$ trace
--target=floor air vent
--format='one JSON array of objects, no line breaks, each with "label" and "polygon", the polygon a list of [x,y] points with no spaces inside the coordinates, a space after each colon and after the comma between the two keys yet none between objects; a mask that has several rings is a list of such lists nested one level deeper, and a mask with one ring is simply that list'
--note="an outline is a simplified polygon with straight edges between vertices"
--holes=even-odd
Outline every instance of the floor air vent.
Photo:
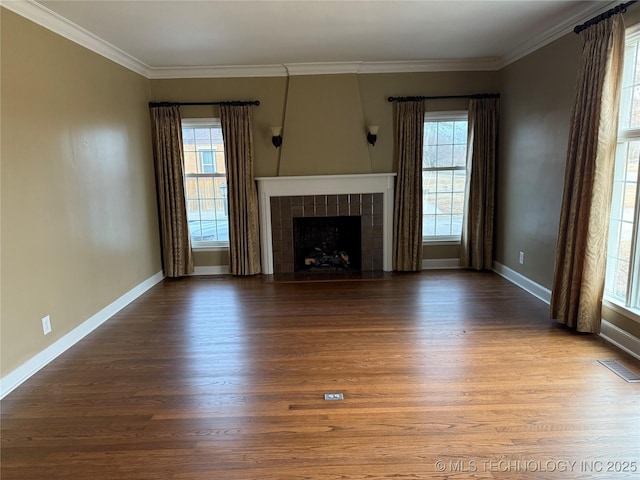
[{"label": "floor air vent", "polygon": [[327,400],[333,401],[340,400],[344,400],[344,398],[343,393],[325,393],[324,395],[324,399]]},{"label": "floor air vent", "polygon": [[598,360],[599,364],[600,363],[628,382],[640,382],[640,375],[639,375],[622,365],[616,360]]}]

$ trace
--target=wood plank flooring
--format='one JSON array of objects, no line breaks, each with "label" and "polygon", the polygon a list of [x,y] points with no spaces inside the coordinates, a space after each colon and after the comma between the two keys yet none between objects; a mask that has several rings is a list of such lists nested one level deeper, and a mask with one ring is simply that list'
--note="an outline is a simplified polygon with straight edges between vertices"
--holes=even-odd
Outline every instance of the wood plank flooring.
[{"label": "wood plank flooring", "polygon": [[[277,283],[257,278],[207,277],[163,281],[2,400],[1,479],[136,480],[272,479],[495,478],[505,479],[636,478],[640,476],[640,384],[627,383],[596,361],[614,358],[638,373],[640,362],[594,336],[573,333],[548,319],[548,306],[493,273],[438,271],[415,274],[394,274],[370,281]],[[324,401],[323,393],[344,392],[344,401]]]}]

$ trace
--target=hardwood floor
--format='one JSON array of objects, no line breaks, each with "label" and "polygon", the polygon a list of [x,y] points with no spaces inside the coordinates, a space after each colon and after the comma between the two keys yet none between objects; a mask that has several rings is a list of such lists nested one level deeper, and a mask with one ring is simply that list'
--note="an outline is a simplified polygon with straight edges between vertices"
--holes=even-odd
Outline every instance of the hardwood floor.
[{"label": "hardwood floor", "polygon": [[[389,274],[378,280],[276,283],[257,278],[205,277],[163,281],[5,398],[2,407],[1,480],[20,479],[326,479],[439,478],[638,478],[640,474],[640,383],[627,383],[596,361],[614,358],[638,373],[640,362],[594,336],[576,334],[548,320],[548,306],[493,273],[431,271],[418,274]],[[344,392],[344,401],[324,401],[323,393]]]}]

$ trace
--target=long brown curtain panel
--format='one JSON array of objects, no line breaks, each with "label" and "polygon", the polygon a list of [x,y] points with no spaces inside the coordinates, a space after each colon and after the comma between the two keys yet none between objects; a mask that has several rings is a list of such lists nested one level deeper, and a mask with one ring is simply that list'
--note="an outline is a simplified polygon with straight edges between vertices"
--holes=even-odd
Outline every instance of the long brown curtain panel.
[{"label": "long brown curtain panel", "polygon": [[624,51],[624,25],[622,15],[617,14],[582,31],[582,54],[571,121],[557,249],[550,310],[552,318],[581,332],[600,333],[602,300],[604,289],[607,240],[612,191],[620,93]]},{"label": "long brown curtain panel", "polygon": [[191,243],[187,217],[184,187],[182,132],[180,112],[178,106],[150,107],[153,152],[157,193],[157,197],[159,214],[163,267],[165,275],[169,277],[177,277],[189,275],[193,272],[193,263]]},{"label": "long brown curtain panel", "polygon": [[396,182],[393,225],[392,269],[398,271],[418,271],[422,269],[422,250],[423,246],[422,229],[423,196],[422,185],[422,174],[424,119],[425,108],[423,100],[399,102],[396,107],[395,128],[396,138],[395,145],[398,167]]},{"label": "long brown curtain panel", "polygon": [[258,213],[258,196],[253,174],[254,153],[250,105],[237,106],[222,104],[220,108],[221,121],[224,143],[228,190],[230,253],[230,273],[234,275],[252,275],[261,273]]},{"label": "long brown curtain panel", "polygon": [[481,270],[492,270],[493,255],[495,178],[496,161],[498,142],[498,118],[499,102],[498,98],[470,99],[469,111],[467,177],[465,193],[465,206],[461,240],[461,253],[460,262],[461,266]]}]

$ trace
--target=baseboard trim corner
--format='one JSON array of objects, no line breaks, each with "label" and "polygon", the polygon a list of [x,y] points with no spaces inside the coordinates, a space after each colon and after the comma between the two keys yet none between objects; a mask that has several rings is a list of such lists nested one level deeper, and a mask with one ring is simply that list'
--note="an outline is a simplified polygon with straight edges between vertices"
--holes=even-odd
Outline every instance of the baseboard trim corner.
[{"label": "baseboard trim corner", "polygon": [[102,309],[72,330],[18,367],[0,379],[0,400],[6,396],[44,367],[108,320],[114,315],[163,279],[165,275],[160,271],[139,284],[113,302]]}]

